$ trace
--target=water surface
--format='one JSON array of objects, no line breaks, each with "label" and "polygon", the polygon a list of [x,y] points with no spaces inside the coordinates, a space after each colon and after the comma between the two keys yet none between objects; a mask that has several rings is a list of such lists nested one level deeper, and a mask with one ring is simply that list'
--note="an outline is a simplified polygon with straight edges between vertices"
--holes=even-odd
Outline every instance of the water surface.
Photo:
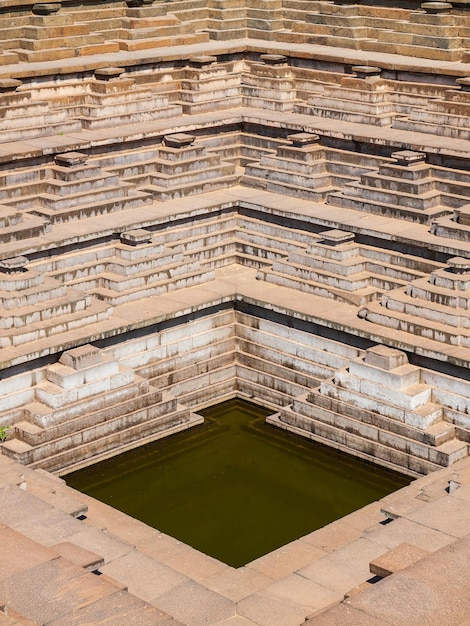
[{"label": "water surface", "polygon": [[410,478],[374,466],[264,423],[264,417],[272,412],[240,400],[232,400],[201,411],[206,419],[203,425],[131,451],[66,476],[68,484],[234,567],[238,567],[394,491],[410,482]]}]

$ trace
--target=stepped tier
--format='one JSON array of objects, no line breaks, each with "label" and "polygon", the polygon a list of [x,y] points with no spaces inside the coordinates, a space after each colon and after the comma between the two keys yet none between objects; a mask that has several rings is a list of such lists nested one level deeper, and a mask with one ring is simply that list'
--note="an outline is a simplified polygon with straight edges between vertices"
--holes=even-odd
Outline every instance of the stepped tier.
[{"label": "stepped tier", "polygon": [[[383,293],[406,286],[414,274],[417,278],[420,273],[416,266],[411,270],[403,266],[403,259],[401,255],[381,253],[379,260],[374,250],[366,246],[359,246],[354,240],[354,234],[332,229],[321,234],[316,242],[306,251],[291,251],[287,257],[274,261],[271,268],[258,270],[258,279],[295,289],[303,292],[312,293],[337,300],[362,305],[379,298]],[[422,267],[422,277],[429,268],[427,264]]]},{"label": "stepped tier", "polygon": [[391,467],[399,464],[411,471],[429,472],[434,471],[437,465],[447,466],[468,454],[468,434],[464,435],[464,442],[458,439],[452,422],[445,420],[445,409],[436,403],[431,386],[423,382],[420,368],[409,364],[405,353],[381,345],[368,349],[365,356],[351,361],[347,370],[338,370],[333,379],[322,382],[317,389],[304,396],[296,398],[292,406],[282,409],[279,415],[268,420],[275,424],[297,432],[307,431],[313,439],[321,441],[334,439],[340,447],[357,449],[364,458],[374,458]]},{"label": "stepped tier", "polygon": [[296,133],[287,137],[291,145],[283,145],[278,147],[275,155],[264,156],[259,163],[252,163],[248,164],[241,179],[242,184],[275,192],[317,201],[325,201],[330,194],[340,189],[360,176],[376,167],[380,160],[363,158],[351,160],[350,155],[343,151],[327,149],[320,145],[318,135],[307,133]]},{"label": "stepped tier", "polygon": [[197,416],[192,415],[188,409],[178,404],[175,398],[157,391],[128,368],[124,368],[94,346],[83,346],[63,353],[58,362],[46,368],[35,388],[34,399],[24,406],[21,418],[15,421],[14,434],[3,446],[3,452],[12,458],[32,467],[39,467],[52,471],[76,468],[141,444],[143,439],[151,441],[169,433],[176,432],[203,420]]},{"label": "stepped tier", "polygon": [[399,329],[405,332],[411,332],[417,335],[452,344],[466,346],[470,345],[469,329],[470,323],[466,312],[469,308],[470,271],[469,260],[465,258],[454,258],[449,260],[447,267],[432,272],[428,278],[422,278],[412,282],[403,290],[392,291],[383,296],[381,300],[358,312],[362,317],[370,322]]},{"label": "stepped tier", "polygon": [[330,194],[328,202],[337,206],[341,206],[418,222],[426,224],[443,215],[451,214],[453,208],[459,208],[467,204],[470,179],[466,174],[428,165],[424,161],[427,155],[411,151],[402,151],[391,154],[396,162],[380,166],[377,172],[362,174],[359,182],[346,183],[342,192]]},{"label": "stepped tier", "polygon": [[67,329],[74,329],[107,319],[113,311],[110,307],[90,297],[82,291],[67,287],[54,279],[27,267],[28,260],[23,256],[1,261],[0,276],[0,346],[5,347],[19,345],[60,333]]}]

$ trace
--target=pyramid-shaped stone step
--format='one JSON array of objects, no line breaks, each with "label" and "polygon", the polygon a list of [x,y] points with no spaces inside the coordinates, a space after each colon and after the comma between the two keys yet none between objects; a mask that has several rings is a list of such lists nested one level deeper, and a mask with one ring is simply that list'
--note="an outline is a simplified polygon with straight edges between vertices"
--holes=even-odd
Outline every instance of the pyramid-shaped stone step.
[{"label": "pyramid-shaped stone step", "polygon": [[365,273],[362,275],[364,286],[361,287],[356,284],[354,290],[344,288],[344,282],[337,281],[333,280],[331,275],[325,274],[320,276],[316,275],[312,276],[312,272],[308,271],[307,278],[302,275],[302,268],[294,269],[290,266],[290,272],[286,271],[281,271],[276,267],[268,271],[258,270],[258,279],[270,283],[307,293],[335,299],[337,301],[355,305],[358,306],[363,305],[379,297],[384,292],[368,284],[367,276]]},{"label": "pyramid-shaped stone step", "polygon": [[469,322],[465,312],[469,306],[468,290],[470,286],[468,279],[469,267],[468,259],[458,258],[449,259],[447,268],[435,270],[427,280],[421,279],[414,281],[404,290],[396,290],[383,297],[381,303],[366,309],[359,313],[367,320],[385,325],[400,328],[409,332],[416,327],[416,334],[430,337],[439,341],[447,341],[452,344],[469,345]]},{"label": "pyramid-shaped stone step", "polygon": [[181,106],[169,104],[167,96],[158,93],[154,93],[145,86],[137,87],[133,78],[126,78],[123,68],[108,67],[95,70],[95,80],[90,82],[90,92],[85,95],[80,106],[76,106],[75,115],[79,117],[84,128],[92,129],[105,128],[121,124],[128,124],[170,117],[181,114]]},{"label": "pyramid-shaped stone step", "polygon": [[[109,407],[108,415],[103,411],[87,415],[87,419],[77,418],[67,423],[66,428],[61,425],[44,429],[28,422],[18,422],[15,426],[15,438],[9,439],[5,448],[12,451],[23,448],[23,457],[14,459],[27,464],[36,463],[57,453],[61,454],[85,443],[91,444],[96,440],[111,433],[117,432],[126,427],[142,424],[156,417],[161,417],[166,411],[171,412],[176,404],[174,398],[171,403],[162,404],[161,393],[154,392],[147,395],[145,399],[148,403],[134,401],[126,403],[122,406]],[[142,405],[138,408],[131,408],[139,404]],[[25,454],[29,448],[29,453]]]},{"label": "pyramid-shaped stone step", "polygon": [[387,82],[380,77],[381,69],[374,66],[352,66],[356,76],[349,76],[341,78],[340,83],[336,86],[325,84],[309,101],[308,108],[303,105],[294,109],[297,111],[318,116],[383,126],[391,124],[396,114],[402,111],[408,113],[408,108],[396,104],[393,100],[393,95]]},{"label": "pyramid-shaped stone step", "polygon": [[153,277],[149,284],[145,284],[145,279],[142,280],[143,285],[124,290],[107,287],[98,287],[93,290],[94,295],[101,300],[113,305],[118,305],[148,297],[158,295],[193,286],[214,280],[215,276],[214,271],[200,266],[198,262],[188,267],[180,268],[175,268],[175,276],[171,276],[171,271],[166,272],[158,276],[156,281]]},{"label": "pyramid-shaped stone step", "polygon": [[0,205],[0,243],[7,243],[41,236],[50,230],[50,225],[49,220],[22,212],[18,212],[9,207]]},{"label": "pyramid-shaped stone step", "polygon": [[430,176],[432,170],[424,164],[425,154],[411,151],[401,151],[391,154],[397,164],[381,165],[377,173],[366,173],[362,175],[360,181],[346,184],[342,192],[329,197],[329,203],[365,211],[427,223],[431,217],[437,217],[450,211],[445,204],[464,205],[464,197],[448,193],[454,191],[463,191],[465,185],[454,185],[449,182],[446,187],[434,180],[434,176]]},{"label": "pyramid-shaped stone step", "polygon": [[470,140],[470,130],[468,130],[463,126],[455,126],[451,124],[442,124],[435,122],[426,122],[419,120],[411,120],[406,117],[396,117],[393,121],[393,128],[400,130],[414,131],[434,135],[456,138],[460,138],[463,140]]},{"label": "pyramid-shaped stone step", "polygon": [[[65,297],[61,310],[59,301],[55,301],[50,310],[57,312],[55,317],[41,319],[40,321],[30,323],[26,326],[21,326],[21,330],[17,328],[11,328],[0,331],[0,346],[4,347],[11,346],[17,346],[53,336],[66,331],[94,324],[111,317],[112,311],[108,304],[99,301],[95,299],[90,300],[86,298],[71,304]],[[37,317],[32,310],[30,317]],[[21,319],[25,316],[17,316]],[[65,313],[61,314],[64,309]]]},{"label": "pyramid-shaped stone step", "polygon": [[149,40],[156,38],[166,40],[170,37],[189,36],[195,36],[195,25],[189,20],[187,16],[182,20],[173,13],[168,13],[160,15],[137,17],[131,17],[123,19],[122,24],[122,28],[117,34],[117,39],[122,40],[126,40],[129,42],[141,40]]},{"label": "pyramid-shaped stone step", "polygon": [[73,256],[66,261],[62,261],[62,269],[53,271],[53,277],[70,286],[80,289],[110,303],[117,304],[139,299],[213,279],[214,275],[211,268],[201,263],[200,250],[193,258],[189,257],[185,258],[180,246],[176,249],[167,248],[158,242],[152,242],[152,233],[143,229],[137,229],[132,231],[126,231],[121,234],[122,243],[102,252],[97,256],[84,254]]},{"label": "pyramid-shaped stone step", "polygon": [[430,224],[437,218],[450,213],[449,208],[438,204],[430,208],[423,209],[419,209],[411,207],[402,207],[397,204],[387,203],[376,200],[375,201],[350,197],[342,193],[332,193],[328,195],[328,203],[333,205],[360,211],[364,211],[372,214],[376,214],[397,219],[402,219],[421,224]]},{"label": "pyramid-shaped stone step", "polygon": [[[468,445],[454,439],[437,446],[431,446],[419,443],[414,439],[408,438],[368,424],[359,419],[346,418],[343,414],[339,414],[337,410],[321,409],[318,405],[309,403],[302,405],[299,400],[294,409],[284,408],[277,419],[270,417],[268,422],[287,429],[349,453],[399,471],[405,470],[413,475],[426,474],[450,465],[468,455]],[[300,413],[301,407],[306,415]],[[361,413],[366,413],[362,408]],[[375,413],[371,417],[377,417]]]},{"label": "pyramid-shaped stone step", "polygon": [[[72,463],[81,462],[97,451],[101,454],[130,441],[135,443],[139,433],[143,436],[153,435],[165,428],[176,429],[190,418],[188,410],[177,406],[176,400],[171,397],[162,398],[162,394],[140,378],[136,378],[133,370],[120,366],[116,361],[92,346],[83,346],[64,353],[58,362],[46,367],[45,376],[35,387],[36,401],[25,407],[25,416],[29,421],[19,421],[15,426],[16,437],[10,438],[4,445],[4,453],[26,464],[56,469],[60,469]],[[101,449],[96,445],[100,439],[104,444]]]},{"label": "pyramid-shaped stone step", "polygon": [[234,165],[230,163],[221,163],[215,155],[206,155],[204,146],[193,146],[195,136],[181,133],[166,136],[164,140],[164,147],[159,149],[159,156],[164,162],[158,164],[155,174],[150,176],[150,184],[143,186],[144,191],[150,192],[156,199],[165,200],[205,192],[233,185],[237,179]]},{"label": "pyramid-shaped stone step", "polygon": [[250,73],[243,73],[241,79],[243,99],[243,104],[248,107],[263,108],[279,111],[288,111],[292,110],[297,97],[293,72],[291,67],[287,63],[287,59],[284,55],[268,54],[262,54],[259,62],[251,62],[248,68]]},{"label": "pyramid-shaped stone step", "polygon": [[[345,393],[344,398],[331,397],[316,390],[303,396],[296,397],[290,410],[301,415],[327,424],[334,425],[347,432],[362,436],[367,439],[376,440],[387,445],[387,434],[398,439],[406,439],[400,444],[396,443],[396,449],[404,451],[412,448],[411,442],[415,441],[422,445],[418,454],[419,458],[426,458],[429,454],[428,448],[436,448],[454,440],[455,436],[455,429],[452,424],[443,421],[439,421],[431,424],[424,430],[397,420],[393,420],[368,406],[359,407],[356,402],[350,402]],[[436,405],[427,411],[430,412],[437,412]],[[327,390],[329,385],[325,382],[321,385]],[[333,418],[335,413],[339,421]],[[435,457],[432,462],[438,462]],[[422,408],[421,413],[427,412]]]},{"label": "pyramid-shaped stone step", "polygon": [[164,436],[184,430],[203,421],[202,417],[190,413],[186,407],[177,406],[173,410],[173,405],[176,401],[172,397],[153,407],[153,418],[142,422],[138,419],[133,423],[134,414],[120,420],[111,420],[98,438],[94,438],[84,443],[76,443],[73,447],[64,449],[60,451],[51,451],[51,456],[45,457],[38,460],[34,459],[34,448],[30,448],[26,443],[16,440],[12,440],[3,444],[7,455],[35,469],[40,468],[52,472],[72,471],[158,439]]},{"label": "pyramid-shaped stone step", "polygon": [[179,95],[183,108],[183,113],[197,113],[222,108],[229,108],[241,106],[242,102],[240,83],[240,73],[241,65],[234,62],[228,63],[217,63],[217,57],[204,55],[190,58],[189,67],[185,68]]},{"label": "pyramid-shaped stone step", "polygon": [[431,232],[437,236],[449,238],[462,241],[466,241],[470,240],[470,206],[467,204],[455,210],[452,215],[448,215],[440,217],[433,221],[431,228]]},{"label": "pyramid-shaped stone step", "polygon": [[101,303],[95,302],[83,292],[67,288],[55,280],[26,267],[28,260],[22,256],[1,261],[1,283],[2,303],[0,307],[0,344],[4,346],[20,344],[60,332],[64,327],[69,328],[77,327],[109,316],[112,311]]},{"label": "pyramid-shaped stone step", "polygon": [[120,182],[117,176],[107,172],[103,172],[99,167],[86,165],[87,154],[73,152],[55,156],[55,166],[47,167],[39,173],[39,180],[31,180],[3,192],[11,199],[5,199],[4,203],[33,212],[37,215],[48,218],[52,223],[124,209],[142,205],[151,201],[149,195],[139,191],[132,185]]},{"label": "pyramid-shaped stone step", "polygon": [[319,139],[317,135],[306,133],[298,133],[287,137],[291,142],[292,146],[279,146],[276,157],[268,156],[263,157],[259,163],[247,165],[245,176],[242,177],[241,182],[249,186],[257,186],[272,191],[318,200],[324,200],[330,192],[340,189],[342,185],[349,181],[353,180],[351,176],[344,177],[330,174],[326,160],[326,154],[318,143]]}]

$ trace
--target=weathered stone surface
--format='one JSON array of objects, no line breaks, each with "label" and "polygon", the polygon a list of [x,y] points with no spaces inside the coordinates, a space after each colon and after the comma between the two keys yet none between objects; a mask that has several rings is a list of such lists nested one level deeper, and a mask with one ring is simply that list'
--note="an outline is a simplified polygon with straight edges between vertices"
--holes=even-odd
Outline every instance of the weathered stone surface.
[{"label": "weathered stone surface", "polygon": [[406,543],[402,543],[388,552],[375,559],[370,562],[370,572],[375,575],[383,578],[408,567],[418,561],[429,553],[428,551],[411,544]]}]

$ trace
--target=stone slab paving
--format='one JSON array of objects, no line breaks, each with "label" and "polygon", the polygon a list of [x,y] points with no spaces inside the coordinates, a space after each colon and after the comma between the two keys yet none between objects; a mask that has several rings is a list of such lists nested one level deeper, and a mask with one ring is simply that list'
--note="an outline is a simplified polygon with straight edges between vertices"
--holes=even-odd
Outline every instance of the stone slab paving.
[{"label": "stone slab paving", "polygon": [[[322,617],[312,619],[308,622],[309,626],[322,626],[345,623],[345,618],[353,616],[354,611],[364,615],[364,620],[356,623],[372,624],[377,623],[401,626],[416,624],[423,626],[433,626],[441,623],[449,626],[460,625],[470,614],[470,595],[467,584],[470,550],[470,538],[467,537],[428,556],[406,569],[386,578],[362,593],[347,600],[334,611],[329,611]],[[377,622],[367,621],[366,617]]]},{"label": "stone slab paving", "polygon": [[138,592],[139,597],[148,602],[150,602],[188,581],[188,578],[165,565],[148,556],[136,551],[131,551],[100,568],[100,571],[119,581],[125,583],[131,593]]},{"label": "stone slab paving", "polygon": [[[451,620],[468,608],[469,600],[457,582],[468,565],[469,538],[465,534],[470,516],[470,459],[464,459],[453,467],[419,479],[409,486],[236,570],[198,552],[186,545],[67,487],[71,497],[81,499],[88,508],[86,518],[80,521],[28,492],[37,473],[44,494],[48,473],[30,470],[22,488],[11,482],[13,470],[23,469],[4,457],[0,457],[0,527],[4,547],[0,554],[0,598],[21,615],[26,614],[34,620],[48,620],[55,626],[90,624],[120,625],[179,624],[190,626],[224,624],[235,626],[298,626],[309,616],[312,624],[437,624],[423,615],[423,622],[388,622],[380,607],[389,607],[394,596],[411,586],[424,611],[432,610],[435,616],[447,597],[455,598]],[[370,562],[388,553],[402,543],[409,543],[416,558],[418,550],[433,552],[413,565],[373,585],[364,585],[371,577]],[[46,593],[54,593],[59,600],[54,608],[32,607],[27,591],[39,577],[46,582]],[[383,509],[406,499],[410,501],[409,512],[384,525]],[[99,568],[103,576],[94,576],[78,565],[88,565],[85,550],[104,558],[106,564]],[[450,478],[462,485],[449,495],[445,490]],[[124,593],[130,593],[129,612],[124,620]],[[433,590],[446,577],[443,591],[436,595]],[[438,557],[440,565],[420,565]],[[400,611],[407,616],[405,601],[399,601]],[[427,488],[431,501],[420,499]],[[51,484],[62,484],[54,477],[50,477]],[[389,590],[384,584],[398,580]],[[112,612],[120,619],[109,620]],[[341,603],[346,593],[351,597]],[[451,625],[459,622],[440,622]]]}]

